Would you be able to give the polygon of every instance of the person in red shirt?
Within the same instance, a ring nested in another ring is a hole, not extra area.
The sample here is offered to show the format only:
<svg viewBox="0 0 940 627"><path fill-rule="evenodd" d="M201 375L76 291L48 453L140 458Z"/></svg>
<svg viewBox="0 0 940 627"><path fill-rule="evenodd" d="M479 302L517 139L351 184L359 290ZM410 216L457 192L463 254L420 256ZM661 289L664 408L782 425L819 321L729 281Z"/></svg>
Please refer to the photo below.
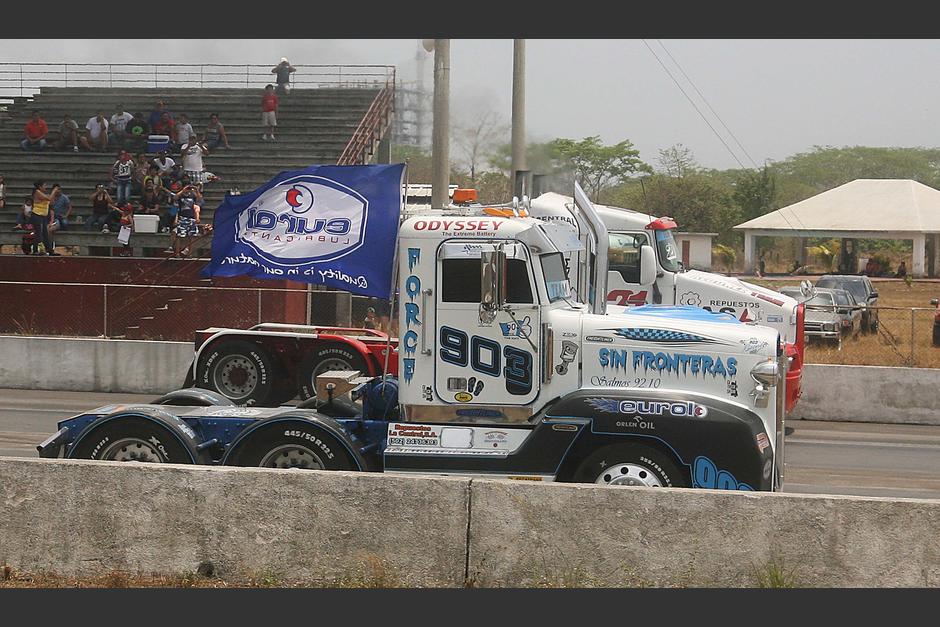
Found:
<svg viewBox="0 0 940 627"><path fill-rule="evenodd" d="M274 129L277 125L276 114L278 107L278 98L274 91L274 85L268 84L263 95L261 100L262 112L262 123L265 127L265 133L262 137L263 140L269 140L274 141L275 137L273 133Z"/></svg>
<svg viewBox="0 0 940 627"><path fill-rule="evenodd" d="M168 112L163 112L156 123L152 128L152 133L159 135L166 135L172 139L174 132L175 122Z"/></svg>
<svg viewBox="0 0 940 627"><path fill-rule="evenodd" d="M24 128L24 138L21 142L21 147L25 150L41 150L45 149L47 144L46 137L48 133L48 126L41 116L38 110L33 110L31 120L27 122Z"/></svg>

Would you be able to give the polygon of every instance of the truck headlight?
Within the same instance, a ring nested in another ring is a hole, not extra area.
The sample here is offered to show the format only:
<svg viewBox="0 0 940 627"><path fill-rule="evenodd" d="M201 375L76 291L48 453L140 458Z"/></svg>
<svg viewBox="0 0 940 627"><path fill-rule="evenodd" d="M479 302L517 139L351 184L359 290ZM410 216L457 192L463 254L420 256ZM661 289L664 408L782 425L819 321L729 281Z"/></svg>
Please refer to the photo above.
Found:
<svg viewBox="0 0 940 627"><path fill-rule="evenodd" d="M826 331L835 331L836 327L835 323L824 323L823 328Z"/></svg>
<svg viewBox="0 0 940 627"><path fill-rule="evenodd" d="M777 362L770 360L755 365L750 372L750 376L760 385L771 387L776 385L777 375Z"/></svg>

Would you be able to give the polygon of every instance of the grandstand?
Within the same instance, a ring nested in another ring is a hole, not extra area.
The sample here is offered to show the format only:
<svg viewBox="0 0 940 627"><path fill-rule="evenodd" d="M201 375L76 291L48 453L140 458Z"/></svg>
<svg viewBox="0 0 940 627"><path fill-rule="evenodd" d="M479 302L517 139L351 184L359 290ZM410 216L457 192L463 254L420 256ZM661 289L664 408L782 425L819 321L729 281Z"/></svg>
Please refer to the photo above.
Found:
<svg viewBox="0 0 940 627"><path fill-rule="evenodd" d="M235 186L245 194L281 171L301 168L316 164L365 163L382 160L375 154L390 128L395 72L393 67L385 84L300 87L280 99L276 142L263 141L260 117L261 84L248 87L154 87L40 86L36 95L15 97L0 115L0 174L5 175L7 207L0 211L0 244L18 244L20 235L12 230L23 198L31 193L33 181L59 182L73 201L73 215L89 216L92 210L89 197L97 183L106 182L118 149L117 145L105 153L56 151L53 146L63 114L68 113L82 127L100 109L110 118L117 104L123 104L126 111L143 113L146 119L157 100L163 100L174 115L185 113L198 134L202 135L211 113L218 113L227 133L232 149L215 151L205 158L205 168L223 179L206 185L202 222L210 222L225 193ZM117 244L115 235L86 231L82 224L74 224L68 231L55 234L57 246L78 246L82 254L109 254ZM49 126L50 147L40 152L25 152L19 146L25 124L32 109L38 109ZM168 234L134 234L131 243L135 254L158 255L169 243Z"/></svg>

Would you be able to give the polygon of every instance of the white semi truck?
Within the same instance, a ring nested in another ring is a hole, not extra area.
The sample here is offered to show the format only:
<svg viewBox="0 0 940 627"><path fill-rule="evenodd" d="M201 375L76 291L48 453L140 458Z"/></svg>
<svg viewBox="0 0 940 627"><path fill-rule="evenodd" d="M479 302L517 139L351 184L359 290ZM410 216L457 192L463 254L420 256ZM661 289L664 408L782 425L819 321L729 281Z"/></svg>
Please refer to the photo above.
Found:
<svg viewBox="0 0 940 627"><path fill-rule="evenodd" d="M569 284L564 257L579 253L584 245L569 228L524 216L525 211L504 207L458 207L405 219L398 235L398 336L391 358L397 360L398 376L324 372L317 377L318 409L241 407L215 392L191 388L170 393L148 405L108 405L60 422L60 430L39 446L40 456L181 463L494 476L514 479L663 487L676 486L749 490L779 490L782 481L787 358L779 331L729 315L680 306L648 306L607 313L605 299L584 299ZM573 211L593 229L592 247L603 247L608 233L579 188ZM351 416L348 404L333 406L346 381L362 409ZM606 256L596 257L598 289L605 294Z"/></svg>
<svg viewBox="0 0 940 627"><path fill-rule="evenodd" d="M606 299L612 310L648 304L669 304L699 307L707 311L727 313L744 322L756 322L776 329L784 340L789 358L787 412L793 409L799 397L805 343L804 334L804 308L795 299L763 287L718 274L684 268L674 234L677 226L674 220L625 209L594 204L596 212L608 231L606 247L607 275ZM589 298L593 297L592 254L602 254L592 250L592 226L576 208L573 198L549 191L532 200L529 212L536 218L570 226L584 244L583 249L569 255L568 263L575 271L572 281Z"/></svg>

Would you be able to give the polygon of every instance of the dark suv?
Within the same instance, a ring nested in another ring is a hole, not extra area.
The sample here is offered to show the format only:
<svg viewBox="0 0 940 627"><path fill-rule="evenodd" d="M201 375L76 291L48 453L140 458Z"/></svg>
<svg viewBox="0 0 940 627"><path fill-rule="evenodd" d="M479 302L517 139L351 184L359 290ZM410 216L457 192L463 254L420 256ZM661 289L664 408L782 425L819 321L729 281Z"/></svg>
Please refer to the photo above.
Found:
<svg viewBox="0 0 940 627"><path fill-rule="evenodd" d="M862 312L861 328L863 332L876 333L879 325L877 305L878 294L869 278L863 275L824 275L817 280L816 287L823 288L833 288L844 289L850 292L858 303L863 307Z"/></svg>

